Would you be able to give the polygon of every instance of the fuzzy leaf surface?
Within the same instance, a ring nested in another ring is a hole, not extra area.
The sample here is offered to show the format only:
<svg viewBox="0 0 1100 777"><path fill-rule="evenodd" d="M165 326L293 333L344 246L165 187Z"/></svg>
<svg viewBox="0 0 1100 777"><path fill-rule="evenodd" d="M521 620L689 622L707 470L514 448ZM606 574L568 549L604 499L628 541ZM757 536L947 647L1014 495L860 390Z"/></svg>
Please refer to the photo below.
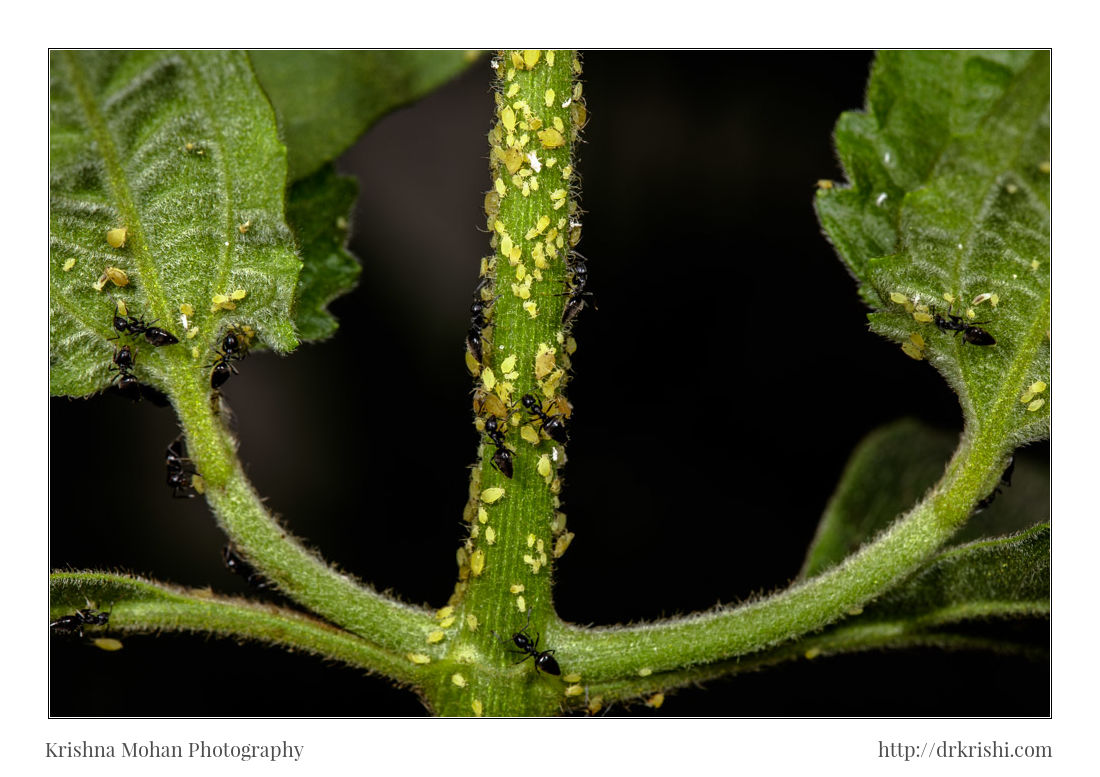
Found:
<svg viewBox="0 0 1100 777"><path fill-rule="evenodd" d="M252 51L250 55L257 75L276 110L282 135L288 147L290 180L295 181L310 175L342 153L377 120L387 113L430 92L463 71L476 58L465 52L443 51Z"/></svg>
<svg viewBox="0 0 1100 777"><path fill-rule="evenodd" d="M81 397L110 384L116 302L124 302L129 313L157 323L180 339L179 344L155 348L133 338L137 378L163 389L169 368L204 370L227 327L249 324L263 343L281 352L298 345L290 313L300 265L284 215L286 153L278 138L274 116L244 54L228 52L146 52L56 51L51 54L50 191L50 332L51 394ZM108 266L124 270L128 283L119 287L109 280L100 292L94 286ZM232 310L212 310L214 295L245 291ZM108 230L126 228L126 243L116 248L107 242ZM194 308L185 331L180 314L184 303Z"/></svg>
<svg viewBox="0 0 1100 777"><path fill-rule="evenodd" d="M873 330L902 344L916 334L925 343L925 355L959 395L967 421L995 416L1015 446L1049 436L1050 392L1037 407L1015 401L1036 381L1050 382L1050 61L1048 52L890 52L880 55L873 69L865 112L843 114L834 133L837 150L852 185L818 191L817 210L823 227L875 312L869 316ZM977 324L997 341L989 346L967 344L960 332L945 331L913 315L947 313L952 303L964 322ZM998 304L972 302L982 294L997 294ZM902 295L908 302L898 303L890 295Z"/></svg>
<svg viewBox="0 0 1100 777"><path fill-rule="evenodd" d="M802 578L812 577L839 563L886 528L900 515L919 500L939 479L958 441L957 435L929 427L907 418L871 432L859 445L849 459L836 490L824 512L801 573ZM1012 485L1000 487L1002 491L987 508L973 516L951 542L958 543L1015 533L1049 520L1049 470L1019 455Z"/></svg>
<svg viewBox="0 0 1100 777"><path fill-rule="evenodd" d="M361 268L357 260L346 248L349 220L358 189L356 179L337 175L333 166L327 163L314 174L293 184L289 192L287 208L288 220L298 242L303 264L298 286L295 320L300 338L305 341L324 339L335 333L338 323L326 307L333 299L351 290L356 284Z"/></svg>

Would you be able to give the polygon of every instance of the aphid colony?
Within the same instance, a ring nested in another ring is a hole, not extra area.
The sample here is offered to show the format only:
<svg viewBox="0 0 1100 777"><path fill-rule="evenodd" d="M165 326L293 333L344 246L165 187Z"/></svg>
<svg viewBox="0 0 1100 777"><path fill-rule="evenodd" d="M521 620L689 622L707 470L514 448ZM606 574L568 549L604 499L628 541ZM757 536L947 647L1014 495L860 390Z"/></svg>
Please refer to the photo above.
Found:
<svg viewBox="0 0 1100 777"><path fill-rule="evenodd" d="M997 340L981 326L990 321L975 321L974 307L967 309L965 317L954 313L955 296L945 293L943 296L951 305L947 313L942 315L936 308L915 301L911 301L901 292L894 292L889 295L891 301L904 306L907 312L919 323L933 323L941 332L962 335L962 343L978 346L994 346ZM912 342L903 344L903 349L907 354L916 359L923 358L924 347L922 338L914 334ZM996 294L985 293L975 297L971 304L977 306L988 300L995 306L998 299Z"/></svg>

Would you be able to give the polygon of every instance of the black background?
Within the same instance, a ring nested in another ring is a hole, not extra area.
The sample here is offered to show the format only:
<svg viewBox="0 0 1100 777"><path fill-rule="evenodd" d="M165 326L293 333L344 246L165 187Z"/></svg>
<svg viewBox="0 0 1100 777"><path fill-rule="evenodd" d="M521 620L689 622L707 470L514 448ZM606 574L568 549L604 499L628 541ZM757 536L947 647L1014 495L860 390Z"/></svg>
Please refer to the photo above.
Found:
<svg viewBox="0 0 1100 777"><path fill-rule="evenodd" d="M957 399L934 370L869 332L853 283L820 232L812 207L815 180L842 177L832 149L831 130L841 111L860 108L872 56L866 52L590 52L583 59L589 119L579 159L585 217L582 243L598 308L579 315L571 397L575 407L562 500L576 540L557 566L556 607L566 621L607 624L688 612L782 587L797 573L814 528L853 447L874 427L906 415L951 431L962 428ZM290 528L343 568L414 603L442 606L452 588L470 465L477 449L462 347L480 255L489 251L481 199L489 184L486 137L492 108L487 59L421 102L381 120L339 163L361 183L351 247L364 263L359 289L331 305L342 324L336 337L284 357L252 355L224 390L238 423L241 456L255 485ZM245 594L248 588L220 565L222 538L202 500L172 500L164 486L163 449L178 432L171 411L109 395L87 401L51 400L50 568L124 570L179 584ZM417 698L352 669L268 648L193 637L131 637L117 654L51 638L51 715L201 716L421 715ZM658 713L634 706L628 714L774 716L1047 715L1050 666L1025 659L929 650L804 661L672 694ZM1046 462L1045 444L1025 453Z"/></svg>

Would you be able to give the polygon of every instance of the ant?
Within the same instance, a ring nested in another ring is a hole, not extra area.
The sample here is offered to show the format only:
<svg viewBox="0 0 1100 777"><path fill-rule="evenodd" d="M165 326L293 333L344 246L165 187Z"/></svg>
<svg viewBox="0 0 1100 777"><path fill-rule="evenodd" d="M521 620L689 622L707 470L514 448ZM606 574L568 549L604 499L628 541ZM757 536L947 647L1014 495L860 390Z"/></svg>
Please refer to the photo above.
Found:
<svg viewBox="0 0 1100 777"><path fill-rule="evenodd" d="M192 490L194 478L199 475L194 469L190 459L186 457L182 438L178 437L166 448L166 481L172 492L173 498L194 498L197 494Z"/></svg>
<svg viewBox="0 0 1100 777"><path fill-rule="evenodd" d="M485 276L477 285L474 292L474 301L470 308L471 314L471 323L466 340L467 348L479 364L482 360L483 354L483 330L487 327L489 322L485 315L487 311L500 295L488 301L483 300L482 292L491 279Z"/></svg>
<svg viewBox="0 0 1100 777"><path fill-rule="evenodd" d="M997 495L1001 493L1003 487L1010 487L1015 463L1014 457L1010 457L1008 465L1002 474L998 484L994 490L987 496L978 502L973 510L975 514L982 511L990 506L993 502Z"/></svg>
<svg viewBox="0 0 1100 777"><path fill-rule="evenodd" d="M585 306L585 301L581 296L591 296L591 292L585 292L588 276L588 272L585 258L578 253L574 252L570 267L572 274L566 294L570 297L563 312L561 325L566 326L580 311Z"/></svg>
<svg viewBox="0 0 1100 777"><path fill-rule="evenodd" d="M140 400L141 396L140 384L132 372L135 363L132 351L129 345L125 345L116 350L113 359L113 365L108 369L117 372L111 382L113 383L117 381L119 390L122 395L132 400Z"/></svg>
<svg viewBox="0 0 1100 777"><path fill-rule="evenodd" d="M550 415L543 409L536 398L530 394L525 394L521 399L522 405L531 413L537 416L541 421L541 429L551 438L561 444L565 444L567 440L567 435L564 416L558 414Z"/></svg>
<svg viewBox="0 0 1100 777"><path fill-rule="evenodd" d="M116 310L113 319L113 326L120 334L128 334L132 336L144 335L146 339L152 346L157 347L175 344L179 342L175 336L165 330L152 325L156 320L147 325L143 317L127 316L120 316Z"/></svg>
<svg viewBox="0 0 1100 777"><path fill-rule="evenodd" d="M523 658L515 664L523 663L529 658L533 658L536 669L550 675L560 676L561 672L560 666L554 656L555 650L538 651L538 646L540 635L536 633L533 640L527 633L530 624L531 608L527 610L527 620L523 628L512 635L511 640L518 649L508 651L517 654L523 654ZM493 633L502 644L507 645L506 641L493 631Z"/></svg>
<svg viewBox="0 0 1100 777"><path fill-rule="evenodd" d="M491 416L485 423L485 432L497 449L492 458L492 464L506 477L510 479L513 477L513 466L512 453L506 446L504 438L504 432L501 428L497 418Z"/></svg>
<svg viewBox="0 0 1100 777"><path fill-rule="evenodd" d="M238 554L232 545L226 545L222 551L223 563L231 573L239 575L245 578L247 584L259 590L264 590L272 587L271 582L255 571L253 567Z"/></svg>
<svg viewBox="0 0 1100 777"><path fill-rule="evenodd" d="M234 374L240 374L232 362L242 360L247 353L244 344L233 330L229 330L224 336L221 347L217 352L218 358L211 364L212 368L210 383L212 389L219 389Z"/></svg>
<svg viewBox="0 0 1100 777"><path fill-rule="evenodd" d="M50 623L50 627L55 633L70 634L76 633L79 637L83 638L83 627L89 625L108 625L109 613L102 612L89 608L78 610L75 614L62 616L57 620Z"/></svg>
<svg viewBox="0 0 1100 777"><path fill-rule="evenodd" d="M953 331L956 335L963 332L963 342L979 346L991 346L996 344L995 338L978 325L990 322L967 322L960 316L955 315L949 311L946 318L942 316L933 309L934 323L943 332Z"/></svg>

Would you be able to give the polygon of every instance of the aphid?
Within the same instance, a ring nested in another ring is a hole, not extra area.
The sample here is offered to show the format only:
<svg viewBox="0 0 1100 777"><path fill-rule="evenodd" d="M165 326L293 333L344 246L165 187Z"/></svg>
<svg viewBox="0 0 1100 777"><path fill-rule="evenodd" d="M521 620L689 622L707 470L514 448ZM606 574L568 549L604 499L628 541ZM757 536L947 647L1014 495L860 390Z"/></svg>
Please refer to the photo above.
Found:
<svg viewBox="0 0 1100 777"><path fill-rule="evenodd" d="M530 394L526 394L520 399L523 406L531 413L537 416L541 421L541 428L550 438L564 445L567 440L567 435L564 416L559 414L549 415L541 406L536 398Z"/></svg>
<svg viewBox="0 0 1100 777"><path fill-rule="evenodd" d="M491 460L494 467L510 480L513 476L513 464L511 451L505 445L504 434L496 417L490 417L485 423L485 433L497 448Z"/></svg>
<svg viewBox="0 0 1100 777"><path fill-rule="evenodd" d="M531 609L528 608L526 625L511 637L512 642L518 650L509 650L509 652L524 655L516 664L521 663L533 657L536 670L556 676L561 676L561 669L553 654L555 650L538 651L540 636L537 632L533 638L527 633L530 623ZM507 645L507 641L494 631L493 633L502 644Z"/></svg>
<svg viewBox="0 0 1100 777"><path fill-rule="evenodd" d="M167 447L165 456L166 466L166 483L172 490L172 497L177 498L193 498L197 495L193 489L193 479L198 476L190 459L186 457L185 449L182 437L178 437Z"/></svg>
<svg viewBox="0 0 1100 777"><path fill-rule="evenodd" d="M62 616L57 620L50 623L50 627L54 632L62 634L77 634L78 637L83 638L83 627L90 625L108 625L109 613L102 612L89 608L79 610L72 615Z"/></svg>
<svg viewBox="0 0 1100 777"><path fill-rule="evenodd" d="M273 586L267 579L255 571L253 567L240 556L231 545L226 545L222 551L224 565L231 573L242 576L246 581L248 585L259 590L269 589Z"/></svg>
<svg viewBox="0 0 1100 777"><path fill-rule="evenodd" d="M946 318L933 309L933 317L935 325L943 332L953 331L957 336L960 331L963 335L963 342L979 346L994 346L996 342L992 336L977 324L989 323L985 321L979 322L967 322L961 317L948 312Z"/></svg>

